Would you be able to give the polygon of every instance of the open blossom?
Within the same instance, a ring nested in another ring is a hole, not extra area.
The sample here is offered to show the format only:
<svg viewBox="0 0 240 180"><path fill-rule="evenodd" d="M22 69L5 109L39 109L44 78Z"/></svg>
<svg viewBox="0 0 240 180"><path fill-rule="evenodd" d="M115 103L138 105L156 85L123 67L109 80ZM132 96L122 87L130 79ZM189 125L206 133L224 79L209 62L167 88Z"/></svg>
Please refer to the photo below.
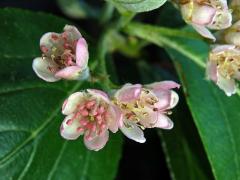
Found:
<svg viewBox="0 0 240 180"><path fill-rule="evenodd" d="M60 130L62 138L63 136L65 139L72 140L77 139L79 136L84 134L84 143L88 149L97 151L103 148L107 142L109 137L109 130L115 133L117 132L119 127L122 126L122 114L119 108L113 104L111 102L108 97L104 92L97 90L91 89L93 90L89 90L81 92L77 92L71 95L64 103L62 109L62 114L67 115L62 124Z"/></svg>
<svg viewBox="0 0 240 180"><path fill-rule="evenodd" d="M89 56L88 51L88 46L85 40L75 26L66 25L64 28L64 32L60 34L53 32L49 32L43 35L40 40L40 48L42 53L42 57L38 57L33 60L33 69L38 76L44 80L50 82L54 82L60 80L61 78L66 79L72 80L81 79L86 79L89 75L89 70L87 65Z"/></svg>
<svg viewBox="0 0 240 180"><path fill-rule="evenodd" d="M207 38L215 40L215 38L212 34L207 28L215 30L225 29L231 26L232 20L232 15L229 9L228 10L227 0L180 0L180 6L182 14L184 19L187 23L192 25L195 30L203 36Z"/></svg>
<svg viewBox="0 0 240 180"><path fill-rule="evenodd" d="M228 44L233 44L237 46L240 46L240 20L237 22L226 31L225 35L225 39Z"/></svg>
<svg viewBox="0 0 240 180"><path fill-rule="evenodd" d="M138 142L143 143L146 141L142 129L149 128L155 128L170 129L173 127L173 123L167 116L172 108L175 107L178 102L179 98L177 94L171 89L175 88L180 86L176 83L171 81L164 81L161 82L150 84L143 87L142 85L138 84L133 85L131 84L127 84L117 91L114 96L114 103L121 108L123 115L124 113L123 125L120 129L127 137Z"/></svg>
<svg viewBox="0 0 240 180"><path fill-rule="evenodd" d="M236 93L237 87L235 80L240 80L240 49L234 45L218 45L210 52L207 67L207 74L208 78L215 82L219 87L221 89L226 93L226 95L230 96L235 93Z"/></svg>

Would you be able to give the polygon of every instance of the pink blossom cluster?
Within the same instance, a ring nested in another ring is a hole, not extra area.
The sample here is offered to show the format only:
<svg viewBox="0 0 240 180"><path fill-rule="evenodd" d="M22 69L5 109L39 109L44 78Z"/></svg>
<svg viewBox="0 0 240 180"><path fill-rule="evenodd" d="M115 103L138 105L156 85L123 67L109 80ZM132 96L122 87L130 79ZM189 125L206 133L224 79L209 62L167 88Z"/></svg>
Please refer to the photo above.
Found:
<svg viewBox="0 0 240 180"><path fill-rule="evenodd" d="M122 133L131 139L144 144L145 140L143 130L146 128L155 128L169 129L173 128L173 123L168 116L171 112L171 109L177 105L179 98L176 92L172 90L181 86L173 81L163 81L147 85L135 84L127 84L115 91L114 95L110 97L103 91L95 89L89 89L74 93L65 100L62 107L62 113L66 116L60 128L60 133L62 137L68 140L74 140L83 135L84 143L88 149L97 151L103 148L106 144L109 138L109 131L115 133L120 129ZM51 32L44 34L40 40L40 48L42 53L42 57L35 58L32 65L34 70L38 77L48 82L53 82L61 79L74 80L82 80L87 79L89 75L88 60L89 56L87 43L75 26L66 25L62 34Z"/></svg>
<svg viewBox="0 0 240 180"><path fill-rule="evenodd" d="M88 149L97 151L103 148L106 144L109 138L109 131L115 133L120 129L125 136L137 142L142 143L146 141L143 131L146 128L152 128L173 129L173 123L168 116L170 113L172 108L177 105L179 98L176 92L171 89L176 88L180 88L179 84L172 81L163 81L143 86L139 84L131 85L133 84L127 84L117 90L111 98L105 92L94 89L90 89L72 94L64 103L62 108L62 112L66 117L63 122L60 129L61 135L64 139L73 140L77 139L80 135L84 135L84 143Z"/></svg>

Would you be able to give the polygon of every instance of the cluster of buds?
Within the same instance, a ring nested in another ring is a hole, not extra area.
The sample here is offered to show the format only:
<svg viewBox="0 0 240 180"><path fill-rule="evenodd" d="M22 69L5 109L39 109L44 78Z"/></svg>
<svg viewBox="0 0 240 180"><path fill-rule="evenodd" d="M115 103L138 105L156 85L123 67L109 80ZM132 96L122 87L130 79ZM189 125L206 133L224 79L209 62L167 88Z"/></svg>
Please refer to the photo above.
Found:
<svg viewBox="0 0 240 180"><path fill-rule="evenodd" d="M236 93L237 91L237 84L236 80L239 81L240 79L240 20L235 18L235 15L234 18L236 21L231 27L223 31L221 34L223 37L224 44L219 45L215 45L214 48L210 51L207 66L207 74L208 78L216 83L219 87L221 89L225 92L226 95L231 96L231 95ZM231 6L234 11L235 12L236 8L233 8L237 6L240 7L240 1L238 0L233 0ZM234 14L234 15L238 13L232 13ZM238 8L238 12L239 14L239 10Z"/></svg>
<svg viewBox="0 0 240 180"><path fill-rule="evenodd" d="M134 85L128 84L125 85L120 89L116 91L111 99L105 92L98 90L88 90L81 92L77 92L71 95L63 104L62 112L66 117L61 126L60 131L63 138L70 140L77 139L80 135L84 135L84 143L88 149L97 151L104 147L108 140L109 136L109 130L115 134L120 129L127 137L140 143L144 143L146 141L143 133L144 128L155 128L169 129L173 128L173 122L166 116L171 113L171 109L178 103L178 96L172 89L180 86L176 83L171 81L162 81L164 82L154 83L149 85L143 86L139 84Z"/></svg>
<svg viewBox="0 0 240 180"><path fill-rule="evenodd" d="M207 38L211 39L215 41L215 37L212 34L208 29L218 30L225 29L231 26L232 22L232 15L229 9L228 10L227 0L179 0L179 3L182 15L184 19L187 23L192 25L195 30L203 36Z"/></svg>
<svg viewBox="0 0 240 180"><path fill-rule="evenodd" d="M62 113L66 116L60 128L60 133L62 137L68 140L74 140L83 135L84 143L88 149L97 151L103 148L106 144L109 138L109 131L116 133L119 129L129 138L141 143L145 143L145 138L143 132L144 128L154 128L171 129L174 123L166 116L171 113L171 109L178 103L178 95L171 89L180 87L177 83L170 81L164 81L143 86L139 84L134 85L130 84L126 84L120 89L115 91L111 98L105 92L94 89L89 89L74 93L65 100L62 107ZM76 27L67 25L64 28L64 32L60 34L52 32L44 34L40 41L40 48L42 52L42 57L35 58L33 61L33 68L36 74L42 79L48 82L53 82L61 79L74 80L82 80L87 78L89 74L88 64L88 47L86 42Z"/></svg>

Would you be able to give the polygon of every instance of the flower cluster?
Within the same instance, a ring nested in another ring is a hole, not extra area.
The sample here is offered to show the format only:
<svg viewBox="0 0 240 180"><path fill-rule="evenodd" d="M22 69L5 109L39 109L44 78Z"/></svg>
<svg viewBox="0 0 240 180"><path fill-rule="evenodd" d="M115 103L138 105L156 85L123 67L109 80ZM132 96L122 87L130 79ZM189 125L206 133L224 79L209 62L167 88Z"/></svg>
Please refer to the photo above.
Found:
<svg viewBox="0 0 240 180"><path fill-rule="evenodd" d="M66 116L60 128L60 133L62 137L68 140L74 140L83 134L84 138L84 143L88 149L97 151L103 148L106 144L109 138L109 129L112 133L116 133L119 129L129 138L141 143L145 143L145 138L143 132L144 128L154 128L171 129L174 123L166 116L171 113L171 109L178 103L178 95L171 89L180 87L177 83L170 81L164 81L143 86L139 84L134 85L130 84L126 84L122 88L118 90L110 97L103 91L95 89L89 89L74 93L65 100L62 107L62 113ZM40 48L42 52L42 57L35 58L33 61L33 69L40 78L49 82L59 81L61 78L69 80L81 80L85 79L89 76L88 61L88 47L86 42L76 27L67 25L64 28L64 32L60 34L52 32L44 34L40 41Z"/></svg>
<svg viewBox="0 0 240 180"><path fill-rule="evenodd" d="M195 30L203 36L207 38L211 39L215 41L216 39L208 29L218 30L223 29L225 29L231 26L232 20L232 16L230 10L228 9L227 0L180 0L179 3L182 15L184 19L187 23L192 25Z"/></svg>
<svg viewBox="0 0 240 180"><path fill-rule="evenodd" d="M104 147L109 137L109 130L115 134L120 129L125 136L140 143L144 143L146 141L143 133L144 128L154 128L171 129L173 126L173 122L169 119L167 115L170 114L172 108L175 107L178 102L178 95L171 89L180 87L177 83L170 81L164 81L144 86L137 84L136 85L128 84L124 85L121 89L117 90L111 98L103 91L92 89L72 94L63 104L62 112L66 117L63 122L60 129L62 137L69 140L73 140L77 138L81 135L84 135L84 143L88 149L97 151Z"/></svg>
<svg viewBox="0 0 240 180"><path fill-rule="evenodd" d="M237 91L237 85L236 80L240 80L240 19L233 18L237 20L236 21L231 27L225 30L220 34L223 35L223 44L219 44L214 46L212 50L210 51L207 66L207 74L208 78L216 83L219 87L221 89L225 92L226 95L231 96L231 95L236 93ZM236 9L233 7L238 6L238 8L240 4L238 0L234 1L234 0L232 2L231 8Z"/></svg>

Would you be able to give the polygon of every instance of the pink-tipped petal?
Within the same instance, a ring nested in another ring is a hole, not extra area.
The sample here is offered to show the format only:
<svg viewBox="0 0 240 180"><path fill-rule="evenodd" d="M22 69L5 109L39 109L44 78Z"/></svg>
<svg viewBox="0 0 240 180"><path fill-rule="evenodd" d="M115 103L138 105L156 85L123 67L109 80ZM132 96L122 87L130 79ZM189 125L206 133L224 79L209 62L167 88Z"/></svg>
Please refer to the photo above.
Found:
<svg viewBox="0 0 240 180"><path fill-rule="evenodd" d="M236 93L237 87L237 86L234 80L232 79L227 79L223 77L220 75L218 75L218 79L217 84L219 87L219 88L223 90L227 96L230 96Z"/></svg>
<svg viewBox="0 0 240 180"><path fill-rule="evenodd" d="M119 127L122 127L123 123L123 115L118 107L113 105L114 106L110 106L109 109L109 113L107 117L109 122L109 129L114 133L116 133L117 132Z"/></svg>
<svg viewBox="0 0 240 180"><path fill-rule="evenodd" d="M82 101L84 100L84 93L80 92L75 92L77 93L74 93L71 95L69 97L64 103L62 109L62 113L65 115L69 115L75 111L77 107L81 102Z"/></svg>
<svg viewBox="0 0 240 180"><path fill-rule="evenodd" d="M110 102L110 100L107 94L104 92L100 90L94 89L87 89L87 92L94 96L102 99L108 103Z"/></svg>
<svg viewBox="0 0 240 180"><path fill-rule="evenodd" d="M130 121L126 121L125 123L127 123L127 126L124 125L120 128L123 134L130 139L131 139L137 142L141 143L145 143L146 139L145 139L143 131L134 123Z"/></svg>
<svg viewBox="0 0 240 180"><path fill-rule="evenodd" d="M106 144L109 138L109 133L107 130L101 134L100 135L93 138L94 139L89 140L86 138L86 134L84 137L84 142L86 146L89 150L92 150L97 151L103 148Z"/></svg>
<svg viewBox="0 0 240 180"><path fill-rule="evenodd" d="M207 74L207 78L215 82L217 82L217 64L216 63L212 61L208 61L207 66L206 72Z"/></svg>
<svg viewBox="0 0 240 180"><path fill-rule="evenodd" d="M67 67L59 71L55 74L55 77L60 78L71 80L75 80L78 79L79 75L80 77L81 68L77 66L70 66L68 67Z"/></svg>
<svg viewBox="0 0 240 180"><path fill-rule="evenodd" d="M173 81L163 81L159 82L156 82L145 86L152 89L155 91L158 90L168 90L172 89L177 88L179 89L180 87L181 86L177 83Z"/></svg>
<svg viewBox="0 0 240 180"><path fill-rule="evenodd" d="M193 24L192 23L193 28L200 34L204 37L209 39L213 39L211 40L216 41L216 39L210 31L204 26Z"/></svg>
<svg viewBox="0 0 240 180"><path fill-rule="evenodd" d="M142 87L140 84L130 85L132 84L127 84L124 86L119 90L117 92L115 96L119 101L125 102L129 102L135 100L139 98L141 93Z"/></svg>
<svg viewBox="0 0 240 180"><path fill-rule="evenodd" d="M158 91L153 91L154 93L157 97L159 101L158 102L154 104L154 107L159 109L160 110L164 110L169 108L170 107L171 97L171 92L166 90L156 90Z"/></svg>
<svg viewBox="0 0 240 180"><path fill-rule="evenodd" d="M77 43L76 50L76 62L79 67L83 68L83 69L87 67L89 56L88 47L87 43L84 38L80 38Z"/></svg>
<svg viewBox="0 0 240 180"><path fill-rule="evenodd" d="M55 65L51 63L51 61L47 58L43 59L40 57L33 59L32 67L34 71L37 75L39 77L44 80L48 82L54 82L60 80L60 78L56 77L55 78L54 71L51 71L50 68L55 68Z"/></svg>
<svg viewBox="0 0 240 180"><path fill-rule="evenodd" d="M198 6L196 7L195 7L192 17L192 22L195 24L202 25L206 25L212 22L212 20L216 12L215 8L213 8L209 6Z"/></svg>
<svg viewBox="0 0 240 180"><path fill-rule="evenodd" d="M68 140L74 140L78 138L83 132L79 131L78 132L78 128L80 125L78 120L72 120L73 114L66 116L64 120L65 121L63 121L60 129L60 133L62 137Z"/></svg>

